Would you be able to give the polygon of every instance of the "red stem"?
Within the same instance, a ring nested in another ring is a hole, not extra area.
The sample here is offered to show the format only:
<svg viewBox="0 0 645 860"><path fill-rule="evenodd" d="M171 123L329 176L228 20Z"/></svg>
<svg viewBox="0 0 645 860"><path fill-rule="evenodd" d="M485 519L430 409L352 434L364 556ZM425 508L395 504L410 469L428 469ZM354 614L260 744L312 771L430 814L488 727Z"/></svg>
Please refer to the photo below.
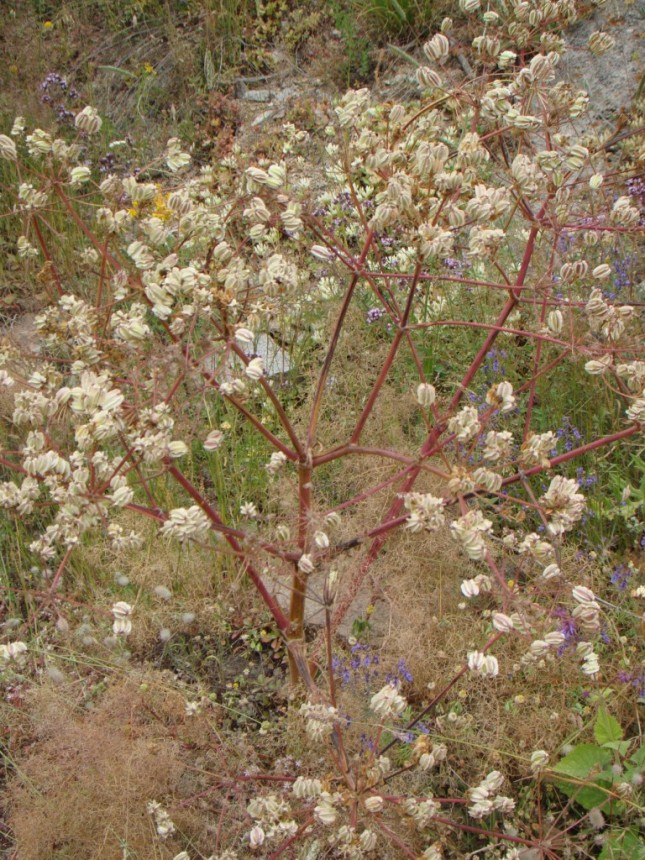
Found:
<svg viewBox="0 0 645 860"><path fill-rule="evenodd" d="M64 293L58 272L49 251L40 228L38 217L34 217L32 221L40 247L47 262L51 268L51 272L60 298Z"/></svg>
<svg viewBox="0 0 645 860"><path fill-rule="evenodd" d="M259 573L249 561L237 539L227 531L223 531L225 538L234 551L240 556L243 561L245 571L251 579L255 587L274 619L280 631L285 635L289 628L289 620L283 612L274 596L267 589ZM191 483L175 466L168 464L167 469L169 473L197 503L213 523L219 527L224 525L220 517Z"/></svg>

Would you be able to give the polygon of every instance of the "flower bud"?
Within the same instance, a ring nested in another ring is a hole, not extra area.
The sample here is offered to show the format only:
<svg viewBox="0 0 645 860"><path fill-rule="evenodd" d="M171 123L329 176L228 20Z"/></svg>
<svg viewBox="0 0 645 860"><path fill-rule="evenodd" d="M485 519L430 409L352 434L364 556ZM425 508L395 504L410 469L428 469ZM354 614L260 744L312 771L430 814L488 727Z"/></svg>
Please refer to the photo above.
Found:
<svg viewBox="0 0 645 860"><path fill-rule="evenodd" d="M585 363L585 372L591 375L600 375L604 374L612 363L612 357L610 353L597 360L591 360Z"/></svg>
<svg viewBox="0 0 645 860"><path fill-rule="evenodd" d="M371 813L376 813L381 811L383 807L384 803L383 798L378 795L374 795L369 797L365 799L365 808Z"/></svg>
<svg viewBox="0 0 645 860"><path fill-rule="evenodd" d="M94 134L98 132L102 125L102 121L95 108L87 106L76 115L75 122L76 128L88 134Z"/></svg>
<svg viewBox="0 0 645 860"><path fill-rule="evenodd" d="M74 186L82 184L90 178L91 174L90 168L86 166L75 166L70 172L70 184Z"/></svg>
<svg viewBox="0 0 645 860"><path fill-rule="evenodd" d="M514 622L510 617L500 612L493 613L492 619L493 627L500 632L510 632L514 627Z"/></svg>
<svg viewBox="0 0 645 860"><path fill-rule="evenodd" d="M536 750L531 755L531 770L535 773L539 772L549 761L549 757L548 753L544 750Z"/></svg>
<svg viewBox="0 0 645 860"><path fill-rule="evenodd" d="M298 567L301 572L307 575L311 574L314 570L314 564L310 554L302 554L298 562Z"/></svg>
<svg viewBox="0 0 645 860"><path fill-rule="evenodd" d="M563 327L563 315L559 308L550 312L547 316L546 322L549 330L554 334L561 334Z"/></svg>
<svg viewBox="0 0 645 860"><path fill-rule="evenodd" d="M17 157L17 150L14 141L6 135L0 135L0 158L12 161L16 161Z"/></svg>
<svg viewBox="0 0 645 860"><path fill-rule="evenodd" d="M212 430L209 434L203 444L204 449L208 451L213 451L217 450L220 446L224 438L224 434L219 430Z"/></svg>
<svg viewBox="0 0 645 860"><path fill-rule="evenodd" d="M416 393L418 403L424 408L428 408L434 404L436 399L436 389L430 384L426 383L422 383L418 385Z"/></svg>
<svg viewBox="0 0 645 860"><path fill-rule="evenodd" d="M595 596L592 590L584 586L577 586L572 589L572 596L578 603L587 604L595 603Z"/></svg>
<svg viewBox="0 0 645 860"><path fill-rule="evenodd" d="M509 67L516 59L518 55L514 52L509 50L505 50L500 53L497 59L497 62L500 69L505 69Z"/></svg>
<svg viewBox="0 0 645 860"><path fill-rule="evenodd" d="M605 279L611 275L612 271L611 267L606 264L601 264L593 269L592 272L593 277L597 279Z"/></svg>
<svg viewBox="0 0 645 860"><path fill-rule="evenodd" d="M561 573L561 569L556 563L552 563L545 567L542 573L542 578L546 580L552 579L558 577Z"/></svg>
<svg viewBox="0 0 645 860"><path fill-rule="evenodd" d="M235 334L235 339L242 343L250 344L254 344L254 335L252 331L246 328L240 328L236 329Z"/></svg>
<svg viewBox="0 0 645 860"><path fill-rule="evenodd" d="M423 47L424 52L429 60L440 63L444 63L449 54L449 41L447 37L441 33L436 33L430 41L426 42Z"/></svg>
<svg viewBox="0 0 645 860"><path fill-rule="evenodd" d="M596 31L589 36L588 43L589 50L595 55L598 56L612 49L615 45L615 39L607 33L600 31Z"/></svg>
<svg viewBox="0 0 645 860"><path fill-rule="evenodd" d="M263 376L264 370L263 361L261 357L256 357L249 362L244 371L246 376L254 381L258 381Z"/></svg>
<svg viewBox="0 0 645 860"><path fill-rule="evenodd" d="M249 844L252 849L259 848L264 842L265 838L265 834L263 829L259 825L255 825L252 829L249 834Z"/></svg>
<svg viewBox="0 0 645 860"><path fill-rule="evenodd" d="M310 249L310 253L316 258L323 261L329 261L333 260L335 256L333 251L325 246L317 245L313 245Z"/></svg>
<svg viewBox="0 0 645 860"><path fill-rule="evenodd" d="M434 70L427 66L421 66L416 70L415 75L416 79L420 86L428 88L440 87L442 83L442 79Z"/></svg>

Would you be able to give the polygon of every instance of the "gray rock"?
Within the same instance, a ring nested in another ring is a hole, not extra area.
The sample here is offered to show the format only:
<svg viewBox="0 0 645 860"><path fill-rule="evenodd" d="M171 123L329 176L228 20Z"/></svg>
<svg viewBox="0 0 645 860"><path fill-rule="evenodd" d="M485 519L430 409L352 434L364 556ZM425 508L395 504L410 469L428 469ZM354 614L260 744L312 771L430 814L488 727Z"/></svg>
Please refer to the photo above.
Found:
<svg viewBox="0 0 645 860"><path fill-rule="evenodd" d="M257 127L270 120L279 117L279 115L283 113L283 111L278 111L271 109L261 113L252 120L251 127Z"/></svg>
<svg viewBox="0 0 645 860"><path fill-rule="evenodd" d="M249 345L245 349L248 355L253 354L262 358L264 365L267 377L270 378L283 375L289 372L292 366L288 354L269 336L262 333L257 336L253 346Z"/></svg>
<svg viewBox="0 0 645 860"><path fill-rule="evenodd" d="M620 2L621 22L616 23L616 9L614 4L608 4L596 10L587 18L578 22L565 33L567 51L557 67L557 78L586 91L590 97L588 113L581 119L585 123L611 129L614 125L614 120L619 110L630 105L643 73L643 67L641 46L643 33L642 21L643 4L639 3L629 6ZM590 35L597 31L607 32L615 38L616 44L611 50L599 56L594 56L588 49L587 45Z"/></svg>
<svg viewBox="0 0 645 860"><path fill-rule="evenodd" d="M256 90L246 90L242 97L245 101L260 103L266 103L272 101L272 94L270 90L266 89L260 89Z"/></svg>

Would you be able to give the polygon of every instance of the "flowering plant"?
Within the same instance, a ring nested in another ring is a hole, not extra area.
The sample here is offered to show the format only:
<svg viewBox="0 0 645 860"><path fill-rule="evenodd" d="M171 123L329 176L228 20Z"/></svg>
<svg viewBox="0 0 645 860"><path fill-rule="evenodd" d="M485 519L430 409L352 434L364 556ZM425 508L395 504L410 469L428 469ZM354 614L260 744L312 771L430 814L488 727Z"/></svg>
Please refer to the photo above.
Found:
<svg viewBox="0 0 645 860"><path fill-rule="evenodd" d="M325 190L317 194L306 157L309 135L288 124L283 129L284 159L256 162L237 147L223 163L190 172L191 156L174 137L156 167L167 171L168 188L155 184L146 172L101 178L87 158L88 142L102 131L102 119L90 105L77 112L72 142L17 122L11 135L0 135L0 152L12 179L20 256L41 262L51 299L36 319L38 349L28 356L4 347L0 361L11 442L1 452L0 504L9 517L36 517L44 525L29 549L52 572L50 595L63 585L66 564L84 537L103 529L115 551L134 549L142 541L131 514L153 519L163 540L202 543L216 553L233 553L287 643L291 682L302 681L309 701L300 708L310 742L326 746L343 788L327 777L293 783L293 795L312 807L298 824L287 801L269 794L249 803L251 850L273 840L276 857L309 825L335 826L345 805L351 816L331 840L339 856L363 857L376 849L376 829L409 856L416 856L382 816L401 805L424 841L432 822L448 822L431 793L404 800L385 791L395 772L382 747L356 767L345 749L332 672L326 688L315 671L325 650L330 669L333 637L384 550L399 534L447 533L465 562L479 565L477 575L458 584L469 601L484 595L497 607L489 637L461 656L456 679L469 672L488 683L507 670L491 651L502 637L516 637L522 666L536 665L566 642L546 608L557 598L568 605L580 635L575 651L582 677L596 678L603 672L598 648L602 606L563 556L564 540L585 515L585 498L576 480L558 472L571 460L641 436L645 422L645 358L637 303L611 299L603 288L612 272L604 257L640 232L641 213L624 186L626 176L611 168L602 138L576 132L589 96L556 79L564 44L559 27L576 19L573 1L548 2L483 12L481 33L472 41L473 75L456 84L442 66L456 44L447 18L425 47L426 60L416 71L420 97L414 104L374 104L367 89L347 92L326 132ZM213 459L233 440L202 417L186 421L189 405L202 402L208 410L224 403L267 448L263 496L235 506L214 502L186 464L196 443ZM559 453L555 433L537 420L550 377L565 365L590 376L589 384L615 398L615 425L596 438ZM387 325L387 346L378 369L360 386L342 421L333 412L334 372L355 305L367 296ZM307 314L313 322L313 384L295 409L270 358L280 339L299 341L298 324ZM329 505L319 478L329 464L381 463L383 476ZM60 209L85 239L77 258L95 277L66 280L59 269L50 217ZM494 770L466 794L471 819L510 816L515 802L499 792L505 776ZM375 420L381 402L394 394L415 416L415 431L405 444L392 445ZM407 703L396 683L388 683L369 700L372 716L383 723L399 721ZM319 580L326 629L311 646L304 643L305 600ZM421 734L404 769L428 770L445 759L445 747ZM518 363L503 379L486 380L486 360L501 342L517 349ZM427 367L448 332L464 351L444 379ZM113 633L128 636L137 620L131 605L121 600L113 605ZM354 528L362 504L377 497L381 510L373 522ZM498 840L535 847L534 836L480 829ZM274 500L292 482L294 513L280 516ZM532 574L525 588L507 578L510 558ZM174 483L182 503L170 508L160 490L162 476ZM589 45L596 54L611 48L611 37L598 33ZM288 608L279 598L274 583L290 579ZM343 200L343 231L333 229L339 200ZM157 806L150 808L158 831L167 824ZM527 534L512 527L520 516L532 524ZM468 15L479 11L479 0L459 4ZM430 714L454 680L423 711ZM422 857L440 856L432 844Z"/></svg>

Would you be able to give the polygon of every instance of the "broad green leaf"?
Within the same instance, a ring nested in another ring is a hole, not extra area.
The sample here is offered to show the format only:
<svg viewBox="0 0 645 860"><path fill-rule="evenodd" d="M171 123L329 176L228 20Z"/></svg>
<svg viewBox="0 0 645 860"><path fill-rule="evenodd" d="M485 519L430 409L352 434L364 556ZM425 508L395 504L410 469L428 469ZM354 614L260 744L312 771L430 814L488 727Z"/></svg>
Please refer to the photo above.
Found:
<svg viewBox="0 0 645 860"><path fill-rule="evenodd" d="M600 745L622 740L624 735L622 728L618 722L608 711L604 703L599 709L594 726L594 735L597 742Z"/></svg>
<svg viewBox="0 0 645 860"><path fill-rule="evenodd" d="M598 774L611 760L611 753L593 744L579 744L554 766L553 770L558 773L582 780Z"/></svg>
<svg viewBox="0 0 645 860"><path fill-rule="evenodd" d="M628 750L630 745L630 741L611 741L603 744L603 747L607 749L615 750L619 753L621 757L625 756Z"/></svg>
<svg viewBox="0 0 645 860"><path fill-rule="evenodd" d="M604 769L609 766L612 758L611 751L592 744L582 744L577 746L553 768L555 772L564 776L570 777L571 781L556 781L557 787L564 793L586 809L601 805L607 801L610 796L608 792L612 784L610 774L603 773Z"/></svg>
<svg viewBox="0 0 645 860"><path fill-rule="evenodd" d="M645 744L641 745L630 758L630 761L637 765L642 765L645 761Z"/></svg>
<svg viewBox="0 0 645 860"><path fill-rule="evenodd" d="M608 835L599 858L599 860L645 860L645 842L632 830L612 832Z"/></svg>

